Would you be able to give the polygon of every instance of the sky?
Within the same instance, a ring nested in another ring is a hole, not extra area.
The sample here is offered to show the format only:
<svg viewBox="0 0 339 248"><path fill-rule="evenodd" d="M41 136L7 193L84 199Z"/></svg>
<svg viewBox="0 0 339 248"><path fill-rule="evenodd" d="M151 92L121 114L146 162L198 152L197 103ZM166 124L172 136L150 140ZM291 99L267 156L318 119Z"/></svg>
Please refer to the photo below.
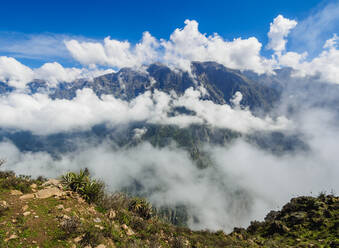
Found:
<svg viewBox="0 0 339 248"><path fill-rule="evenodd" d="M36 48L25 47L26 55L11 49L1 48L10 43L16 43L21 40L26 40L33 36L45 35L58 41L64 37L73 37L100 40L108 36L118 40L127 40L133 44L139 42L144 31L149 31L154 37L167 39L176 28L182 28L186 19L195 20L199 23L199 31L208 35L217 33L225 39L230 40L236 37L246 38L254 36L263 44L267 44L268 40L269 23L280 14L289 19L294 19L299 22L306 19L309 15L331 2L338 1L321 1L317 0L299 1L286 0L282 1L253 1L249 0L237 1L176 1L110 1L106 0L90 1L32 1L4 0L1 5L0 28L0 55L11 55L27 65L36 68L49 60L45 56L28 56L28 50ZM62 49L55 54L51 54L51 57L67 66L79 65L67 55L67 51ZM263 54L268 55L270 51L262 50ZM328 33L326 38L330 37ZM334 29L338 29L338 25Z"/></svg>

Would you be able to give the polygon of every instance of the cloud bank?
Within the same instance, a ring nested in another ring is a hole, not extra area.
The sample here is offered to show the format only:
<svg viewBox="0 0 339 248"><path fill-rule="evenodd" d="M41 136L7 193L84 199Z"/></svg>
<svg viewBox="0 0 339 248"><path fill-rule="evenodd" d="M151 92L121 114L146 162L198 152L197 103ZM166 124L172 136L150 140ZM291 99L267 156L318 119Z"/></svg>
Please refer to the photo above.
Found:
<svg viewBox="0 0 339 248"><path fill-rule="evenodd" d="M129 102L118 99L110 95L105 95L100 98L90 89L86 88L82 90L78 90L75 98L71 100L61 99L51 99L47 94L37 93L32 95L28 95L24 93L17 92L6 95L0 96L0 106L1 112L0 127L10 129L27 130L37 134L43 135L61 132L66 132L78 130L89 130L92 126L104 123L109 126L121 125L136 122L143 122L155 124L171 124L186 127L192 124L205 124L220 128L227 128L244 133L254 130L282 130L288 128L289 123L287 119L283 117L279 117L274 120L269 117L263 119L255 116L247 109L241 109L238 105L234 108L226 104L222 105L216 104L211 101L201 99L201 92L192 88L187 89L184 95L179 97L174 94L168 94L158 91L152 93L148 91ZM194 111L197 115L187 115L181 114L172 116L168 114L176 107L185 107L186 109ZM237 102L241 96L239 91Z"/></svg>

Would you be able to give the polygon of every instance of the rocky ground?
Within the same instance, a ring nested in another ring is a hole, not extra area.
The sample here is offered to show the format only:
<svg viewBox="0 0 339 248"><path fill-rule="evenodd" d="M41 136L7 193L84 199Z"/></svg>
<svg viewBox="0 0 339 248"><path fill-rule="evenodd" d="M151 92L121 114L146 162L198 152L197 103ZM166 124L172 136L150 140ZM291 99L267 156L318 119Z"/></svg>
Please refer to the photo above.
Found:
<svg viewBox="0 0 339 248"><path fill-rule="evenodd" d="M263 222L254 221L247 229L237 228L230 234L225 234L224 232L192 231L188 228L176 227L154 216L141 215L140 211L126 207L130 199L120 193L109 197L110 209L87 203L79 194L65 188L60 181L55 179L43 180L32 180L26 177L18 177L12 174L2 172L0 179L0 247L95 247L99 248L110 247L339 247L339 197L323 194L316 198L312 197L302 197L294 198L279 211L271 211Z"/></svg>

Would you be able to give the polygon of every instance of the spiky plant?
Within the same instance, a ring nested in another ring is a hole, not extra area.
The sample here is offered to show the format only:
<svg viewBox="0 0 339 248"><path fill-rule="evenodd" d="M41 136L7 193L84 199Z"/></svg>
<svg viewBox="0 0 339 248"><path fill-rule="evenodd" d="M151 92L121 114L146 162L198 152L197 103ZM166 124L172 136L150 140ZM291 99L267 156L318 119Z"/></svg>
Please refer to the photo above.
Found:
<svg viewBox="0 0 339 248"><path fill-rule="evenodd" d="M62 176L62 183L65 187L70 189L73 191L77 192L82 188L90 181L88 173L84 170L80 170L80 171L78 174L73 172L69 172Z"/></svg>
<svg viewBox="0 0 339 248"><path fill-rule="evenodd" d="M144 199L142 198L136 197L132 199L131 200L129 203L129 210L134 212L144 219L150 219L152 215L152 208L151 204Z"/></svg>

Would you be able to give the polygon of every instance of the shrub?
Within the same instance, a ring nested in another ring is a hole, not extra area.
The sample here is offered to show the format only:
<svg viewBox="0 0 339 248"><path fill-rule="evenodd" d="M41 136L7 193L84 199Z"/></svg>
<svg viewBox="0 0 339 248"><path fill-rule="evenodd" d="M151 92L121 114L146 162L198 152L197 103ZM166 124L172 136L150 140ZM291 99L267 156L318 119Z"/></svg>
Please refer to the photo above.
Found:
<svg viewBox="0 0 339 248"><path fill-rule="evenodd" d="M80 170L79 174L73 172L69 172L66 174L62 176L62 184L67 188L68 188L73 191L78 193L89 203L94 203L98 202L103 198L104 194L104 186L103 182L96 180L92 180L89 175L89 173L87 169L83 170Z"/></svg>
<svg viewBox="0 0 339 248"><path fill-rule="evenodd" d="M98 206L99 206L103 209L107 210L112 209L116 210L123 209L127 209L129 204L130 200L124 193L115 193L111 195L104 194L102 198L97 201Z"/></svg>
<svg viewBox="0 0 339 248"><path fill-rule="evenodd" d="M104 185L101 181L93 180L94 181L89 181L80 188L79 189L78 191L81 196L89 203L94 203L96 202L103 197L104 193Z"/></svg>
<svg viewBox="0 0 339 248"><path fill-rule="evenodd" d="M16 177L14 173L10 171L0 172L0 178L4 180L1 180L0 183L0 188L7 189L15 189L20 191L24 193L28 193L32 191L31 190L30 185L35 181L29 178L31 177L22 176Z"/></svg>
<svg viewBox="0 0 339 248"><path fill-rule="evenodd" d="M130 200L128 208L129 210L137 214L141 217L145 219L150 219L152 215L152 208L151 204L144 199L142 198L135 197Z"/></svg>
<svg viewBox="0 0 339 248"><path fill-rule="evenodd" d="M80 188L81 188L86 184L88 183L89 179L89 177L85 171L81 170L80 171L78 174L74 172L69 172L62 176L62 184L68 188L75 192L78 192Z"/></svg>
<svg viewBox="0 0 339 248"><path fill-rule="evenodd" d="M77 233L80 223L79 219L75 217L72 216L70 219L66 219L61 222L60 225L61 229L68 235L73 235L71 234Z"/></svg>
<svg viewBox="0 0 339 248"><path fill-rule="evenodd" d="M100 231L96 228L92 226L90 226L85 230L84 235L80 242L81 245L84 246L90 246L94 247L98 245L101 237L102 237L102 235Z"/></svg>

